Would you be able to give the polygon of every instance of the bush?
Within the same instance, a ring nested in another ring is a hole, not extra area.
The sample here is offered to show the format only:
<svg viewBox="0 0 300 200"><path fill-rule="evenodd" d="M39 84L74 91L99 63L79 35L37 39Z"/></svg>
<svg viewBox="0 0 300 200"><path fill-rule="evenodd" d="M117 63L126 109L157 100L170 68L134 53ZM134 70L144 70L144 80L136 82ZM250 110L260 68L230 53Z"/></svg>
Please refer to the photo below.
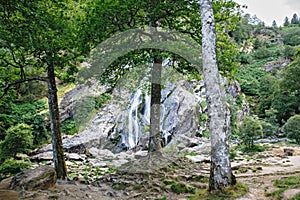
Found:
<svg viewBox="0 0 300 200"><path fill-rule="evenodd" d="M284 130L286 133L288 138L291 139L295 139L297 144L300 144L300 115L296 115L292 117L288 119L288 120L284 126Z"/></svg>
<svg viewBox="0 0 300 200"><path fill-rule="evenodd" d="M0 113L0 132L5 132L8 128L18 125L16 124L24 123L32 126L33 129L34 145L38 145L49 138L49 134L46 128L46 121L44 120L45 116L40 113L46 110L46 104L42 101L38 101L31 103L6 103L2 108L0 107L1 112ZM0 134L0 140L4 140L5 134Z"/></svg>
<svg viewBox="0 0 300 200"><path fill-rule="evenodd" d="M255 119L251 117L247 116L242 123L239 128L239 131L243 140L243 142L246 146L246 149L252 149L254 146L254 139L256 139L262 136L263 132L262 126L259 120Z"/></svg>
<svg viewBox="0 0 300 200"><path fill-rule="evenodd" d="M31 162L30 161L22 160L16 160L13 158L9 158L11 159L7 159L1 164L0 169L0 180L1 180L15 174L20 172L25 169L31 166Z"/></svg>
<svg viewBox="0 0 300 200"><path fill-rule="evenodd" d="M271 51L265 47L262 47L260 48L254 52L254 57L258 59L262 59L270 57L273 55L272 51Z"/></svg>
<svg viewBox="0 0 300 200"><path fill-rule="evenodd" d="M73 134L77 133L76 123L75 123L74 119L68 119L64 121L61 124L62 133L65 134L69 135L73 135Z"/></svg>
<svg viewBox="0 0 300 200"><path fill-rule="evenodd" d="M279 128L275 126L270 123L263 121L261 123L263 131L263 137L268 137L273 136L277 134L277 129Z"/></svg>
<svg viewBox="0 0 300 200"><path fill-rule="evenodd" d="M21 123L8 129L6 132L5 140L0 143L0 158L4 159L12 157L15 157L17 153L27 153L29 149L33 146L33 138L32 131L33 131L32 127L26 124Z"/></svg>

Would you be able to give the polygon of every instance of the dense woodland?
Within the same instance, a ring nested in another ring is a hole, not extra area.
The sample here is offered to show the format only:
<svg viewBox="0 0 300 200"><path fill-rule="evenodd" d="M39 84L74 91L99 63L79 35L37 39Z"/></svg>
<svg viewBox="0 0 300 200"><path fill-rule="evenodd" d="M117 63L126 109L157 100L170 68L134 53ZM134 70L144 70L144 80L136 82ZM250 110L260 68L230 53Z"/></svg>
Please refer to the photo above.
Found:
<svg viewBox="0 0 300 200"><path fill-rule="evenodd" d="M197 1L102 1L94 0L78 1L74 0L60 1L37 0L33 1L19 1L5 0L1 2L0 43L0 178L3 179L31 166L31 161L27 158L22 158L21 154L29 154L33 150L54 141L61 145L61 135L74 135L80 130L72 118L60 122L58 108L59 102L64 93L74 87L77 74L82 67L81 63L88 62L90 53L98 44L114 35L131 29L149 26L167 28L187 35L201 45L202 41L200 9ZM230 107L232 135L229 142L238 141L240 149L247 153L263 150L253 141L264 138L274 139L289 138L292 143L300 144L300 21L298 15L292 13L283 20L284 24L280 27L275 20L269 28L259 18L241 12L241 6L231 1L217 0L213 2L217 40L216 46L218 67L221 75L227 77L230 82L238 81L250 107L250 114L239 124L236 112L242 104L243 98ZM197 70L183 58L170 52L143 49L133 51L115 60L100 78L103 84L109 84L112 90L121 76L139 64L170 58L178 63L174 70L186 75L187 79L194 80L202 79ZM96 102L95 109L99 109L111 99L110 93L95 97ZM66 168L63 157L58 156L56 162L62 169ZM57 174L62 178L66 176L66 171L62 171ZM211 137L209 132L202 137ZM59 147L57 154L64 150Z"/></svg>

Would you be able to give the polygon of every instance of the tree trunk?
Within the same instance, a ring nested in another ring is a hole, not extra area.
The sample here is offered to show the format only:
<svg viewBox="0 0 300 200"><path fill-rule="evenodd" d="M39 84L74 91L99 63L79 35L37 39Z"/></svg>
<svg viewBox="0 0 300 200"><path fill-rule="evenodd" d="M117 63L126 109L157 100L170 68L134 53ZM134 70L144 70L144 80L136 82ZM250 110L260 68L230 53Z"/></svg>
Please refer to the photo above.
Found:
<svg viewBox="0 0 300 200"><path fill-rule="evenodd" d="M153 65L151 73L152 78L151 85L151 100L150 121L150 131L149 148L149 152L160 151L162 151L162 144L160 130L160 117L161 95L161 84L162 62L162 57L158 55L155 55L156 51L154 51L154 58Z"/></svg>
<svg viewBox="0 0 300 200"><path fill-rule="evenodd" d="M59 113L57 94L57 91L55 79L54 64L51 62L48 66L47 70L48 80L48 95L47 93L49 107L50 119L50 123L52 138L53 159L54 165L58 179L65 179L67 175L67 170L65 162L64 153L62 143L60 124Z"/></svg>
<svg viewBox="0 0 300 200"><path fill-rule="evenodd" d="M235 178L232 173L230 160L229 157L229 153L228 134L229 128L226 123L225 106L223 100L223 93L221 90L219 75L216 57L216 37L215 24L212 6L212 0L201 0L200 3L201 18L202 24L202 49L203 69L203 73L206 90L206 98L208 107L209 123L209 127L211 138L211 160L210 173L209 190L223 190L224 187L235 184Z"/></svg>

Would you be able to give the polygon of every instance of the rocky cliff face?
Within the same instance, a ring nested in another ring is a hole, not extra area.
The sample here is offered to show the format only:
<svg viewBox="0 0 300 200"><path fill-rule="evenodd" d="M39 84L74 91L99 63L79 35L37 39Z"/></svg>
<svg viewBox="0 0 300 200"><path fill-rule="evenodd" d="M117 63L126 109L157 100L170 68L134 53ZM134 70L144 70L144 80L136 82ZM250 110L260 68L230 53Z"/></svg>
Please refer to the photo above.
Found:
<svg viewBox="0 0 300 200"><path fill-rule="evenodd" d="M109 103L98 110L98 111L83 131L70 138L65 138L63 141L64 148L67 152L84 153L93 147L100 149L108 149L114 152L133 149L134 150L143 149L147 147L149 134L150 110L150 97L147 92L140 89L132 93L125 90L116 88L112 94L113 98ZM182 80L177 82L167 83L162 91L161 127L162 129L161 135L165 146L171 141L180 147L188 146L190 138L202 136L203 131L207 129L207 118L205 113L207 109L205 101L205 87L203 81L190 81ZM228 84L226 79L222 79L223 84L226 89L227 97L232 99L233 105L238 98L242 98L241 108L238 112L238 120L242 120L244 115L249 112L249 108L241 92L238 82ZM62 103L69 106L61 106L63 115L63 119L73 116L75 112L76 96L82 93L84 89L75 88L64 96ZM50 145L43 151L52 149Z"/></svg>

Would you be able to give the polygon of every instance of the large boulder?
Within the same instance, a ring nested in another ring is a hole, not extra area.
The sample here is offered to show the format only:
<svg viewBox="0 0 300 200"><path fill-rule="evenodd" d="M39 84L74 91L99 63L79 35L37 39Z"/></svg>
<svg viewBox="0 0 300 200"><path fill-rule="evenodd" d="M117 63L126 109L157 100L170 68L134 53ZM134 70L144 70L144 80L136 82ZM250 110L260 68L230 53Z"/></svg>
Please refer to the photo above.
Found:
<svg viewBox="0 0 300 200"><path fill-rule="evenodd" d="M10 189L15 190L24 190L22 189L29 190L37 190L42 189L44 190L50 188L54 186L56 182L56 173L54 168L49 166L44 165L46 166L41 166L34 169L29 169L19 173L15 176L13 178L10 183Z"/></svg>

